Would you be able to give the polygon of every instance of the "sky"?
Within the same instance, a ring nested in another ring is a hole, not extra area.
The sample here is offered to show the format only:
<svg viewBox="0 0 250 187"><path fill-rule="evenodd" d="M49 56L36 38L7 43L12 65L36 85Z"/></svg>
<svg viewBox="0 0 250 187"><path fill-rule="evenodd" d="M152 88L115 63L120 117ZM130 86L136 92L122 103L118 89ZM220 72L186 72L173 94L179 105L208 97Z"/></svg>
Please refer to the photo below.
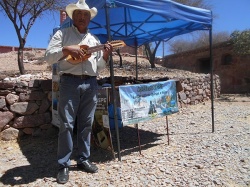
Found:
<svg viewBox="0 0 250 187"><path fill-rule="evenodd" d="M213 33L218 32L228 32L229 34L236 30L243 31L241 30L250 29L250 0L206 0L212 7L212 13L216 16L213 21ZM42 18L37 19L35 23L32 27L28 35L25 47L42 48L46 48L48 45L49 39L55 27L59 26L59 11L58 14L52 15L45 14ZM12 23L7 17L0 13L0 45L5 46L19 46L19 44L15 30ZM163 54L162 47L159 47L156 56L160 56ZM165 54L168 52L164 52Z"/></svg>

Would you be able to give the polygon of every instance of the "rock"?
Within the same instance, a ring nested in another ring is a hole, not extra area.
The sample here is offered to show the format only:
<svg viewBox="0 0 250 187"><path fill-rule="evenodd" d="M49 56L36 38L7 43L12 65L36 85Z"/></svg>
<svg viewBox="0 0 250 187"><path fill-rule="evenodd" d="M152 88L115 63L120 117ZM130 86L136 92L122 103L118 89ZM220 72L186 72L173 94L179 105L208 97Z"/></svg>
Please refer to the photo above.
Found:
<svg viewBox="0 0 250 187"><path fill-rule="evenodd" d="M12 92L9 90L0 90L0 96L5 96L9 94L10 93Z"/></svg>
<svg viewBox="0 0 250 187"><path fill-rule="evenodd" d="M37 127L41 125L46 124L51 122L51 117L50 113L43 113L45 114L40 114L24 116L19 117L15 118L13 126L15 128L19 128L17 129L22 128L33 127Z"/></svg>
<svg viewBox="0 0 250 187"><path fill-rule="evenodd" d="M14 103L14 104L10 106L10 110L13 112L23 115L28 115L33 114L37 109L38 111L39 107L36 103L30 102L17 102L19 103Z"/></svg>
<svg viewBox="0 0 250 187"><path fill-rule="evenodd" d="M178 94L180 98L180 100L186 100L186 98L187 98L185 93L183 92L179 92Z"/></svg>
<svg viewBox="0 0 250 187"><path fill-rule="evenodd" d="M34 128L24 128L22 131L26 134L30 135L34 132Z"/></svg>
<svg viewBox="0 0 250 187"><path fill-rule="evenodd" d="M19 98L20 96L20 101L25 101L38 100L42 100L46 96L44 92L40 91L34 91L30 93L20 93Z"/></svg>
<svg viewBox="0 0 250 187"><path fill-rule="evenodd" d="M28 82L26 81L19 81L15 83L15 86L19 88L28 87Z"/></svg>
<svg viewBox="0 0 250 187"><path fill-rule="evenodd" d="M39 111L38 111L41 115L41 113L45 113L49 108L51 106L51 102L46 98L45 97L42 101L41 106L40 104Z"/></svg>
<svg viewBox="0 0 250 187"><path fill-rule="evenodd" d="M204 166L200 164L196 164L195 167L199 169L203 169L204 167Z"/></svg>
<svg viewBox="0 0 250 187"><path fill-rule="evenodd" d="M13 105L15 103L19 100L19 96L11 93L6 96L6 100L9 105Z"/></svg>
<svg viewBox="0 0 250 187"><path fill-rule="evenodd" d="M6 103L5 98L6 97L0 96L0 109L4 109L2 108L6 107Z"/></svg>
<svg viewBox="0 0 250 187"><path fill-rule="evenodd" d="M15 115L15 114L9 111L3 112L0 111L0 130L1 132L3 128L13 119L14 119Z"/></svg>
<svg viewBox="0 0 250 187"><path fill-rule="evenodd" d="M1 140L5 141L16 140L17 140L17 139L19 135L19 130L11 127L12 128L9 128L1 132L0 131L0 136Z"/></svg>
<svg viewBox="0 0 250 187"><path fill-rule="evenodd" d="M14 82L6 81L2 81L4 82L0 82L0 89L4 90L5 89L14 89L15 82L14 84Z"/></svg>

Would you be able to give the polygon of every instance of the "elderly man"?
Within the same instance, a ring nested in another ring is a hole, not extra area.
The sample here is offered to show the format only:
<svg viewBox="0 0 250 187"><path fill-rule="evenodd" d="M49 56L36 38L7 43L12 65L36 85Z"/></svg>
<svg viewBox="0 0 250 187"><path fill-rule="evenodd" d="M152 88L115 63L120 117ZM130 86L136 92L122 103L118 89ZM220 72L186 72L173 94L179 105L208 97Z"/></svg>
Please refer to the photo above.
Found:
<svg viewBox="0 0 250 187"><path fill-rule="evenodd" d="M63 184L69 181L69 177L70 157L73 150L73 143L72 139L73 133L73 128L77 117L77 144L78 152L77 167L81 170L92 173L98 172L97 166L90 162L90 142L92 127L97 101L97 92L98 86L96 78L98 75L98 71L104 68L113 49L111 43L106 43L100 51L93 52L91 53L81 49L81 45L92 47L100 45L100 42L97 37L90 33L87 27L91 19L95 17L97 13L97 9L94 7L90 9L84 0L80 0L75 4L69 4L66 8L67 15L74 21L72 27L59 30L53 36L49 44L45 54L46 61L51 64L58 63L58 74L60 75L59 98L59 104L58 111L60 123L58 142L58 158L59 170L57 176L57 182Z"/></svg>

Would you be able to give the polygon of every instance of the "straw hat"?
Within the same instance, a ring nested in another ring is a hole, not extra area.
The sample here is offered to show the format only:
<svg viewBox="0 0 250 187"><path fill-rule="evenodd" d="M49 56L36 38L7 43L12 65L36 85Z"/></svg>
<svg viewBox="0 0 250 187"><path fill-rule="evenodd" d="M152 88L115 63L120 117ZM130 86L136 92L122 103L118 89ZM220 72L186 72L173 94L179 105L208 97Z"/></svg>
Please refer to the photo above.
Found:
<svg viewBox="0 0 250 187"><path fill-rule="evenodd" d="M85 0L80 0L75 4L70 4L66 6L66 11L69 17L72 19L72 17L74 10L80 9L81 10L86 10L90 12L91 18L89 19L93 19L97 14L97 9L94 7L90 9L88 5L86 4Z"/></svg>

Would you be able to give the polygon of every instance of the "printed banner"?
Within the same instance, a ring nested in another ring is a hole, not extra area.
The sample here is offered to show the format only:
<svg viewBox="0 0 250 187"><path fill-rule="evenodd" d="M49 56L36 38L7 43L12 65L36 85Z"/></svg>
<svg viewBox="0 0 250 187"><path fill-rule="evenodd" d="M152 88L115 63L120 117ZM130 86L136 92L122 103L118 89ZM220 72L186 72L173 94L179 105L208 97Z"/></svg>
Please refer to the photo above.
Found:
<svg viewBox="0 0 250 187"><path fill-rule="evenodd" d="M97 107L95 113L94 120L92 128L92 142L97 146L104 149L109 150L113 152L113 148L111 136L109 123L108 104L108 89L102 88L101 87L98 91L98 98Z"/></svg>
<svg viewBox="0 0 250 187"><path fill-rule="evenodd" d="M157 82L145 84L119 86L119 90L121 107L121 113L123 125L124 126L131 124L136 124L143 121L151 120L155 118L172 114L178 112L178 108L176 88L176 83L173 79L168 81Z"/></svg>
<svg viewBox="0 0 250 187"><path fill-rule="evenodd" d="M59 95L59 84L60 78L58 74L57 73L57 64L53 64L52 69L53 70L52 73L52 124L58 127L60 126L60 124L58 114L58 107L59 101L58 103Z"/></svg>

